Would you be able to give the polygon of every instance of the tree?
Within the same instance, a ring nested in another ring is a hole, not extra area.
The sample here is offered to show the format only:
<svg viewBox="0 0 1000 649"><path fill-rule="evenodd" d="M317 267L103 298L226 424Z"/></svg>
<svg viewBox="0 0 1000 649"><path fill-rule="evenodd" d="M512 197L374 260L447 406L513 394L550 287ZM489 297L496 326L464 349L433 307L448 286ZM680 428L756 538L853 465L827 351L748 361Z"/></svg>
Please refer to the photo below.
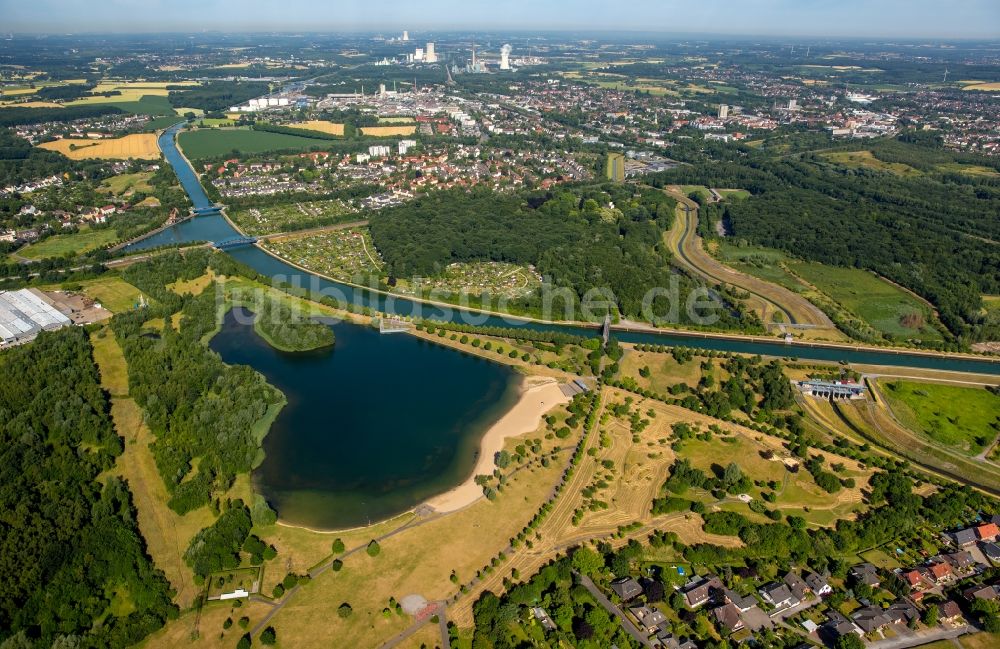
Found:
<svg viewBox="0 0 1000 649"><path fill-rule="evenodd" d="M239 641L237 642L236 649L250 649L252 646L251 634L247 633L240 637Z"/></svg>
<svg viewBox="0 0 1000 649"><path fill-rule="evenodd" d="M277 638L275 629L271 626L267 626L261 633L259 637L262 644L267 645L272 645L276 644Z"/></svg>
<svg viewBox="0 0 1000 649"><path fill-rule="evenodd" d="M930 627L936 626L938 624L939 614L939 607L935 604L930 604L925 610L922 616L922 622L926 625Z"/></svg>
<svg viewBox="0 0 1000 649"><path fill-rule="evenodd" d="M342 539L338 537L333 541L332 546L332 554L342 554L345 550L345 545Z"/></svg>
<svg viewBox="0 0 1000 649"><path fill-rule="evenodd" d="M834 645L834 649L865 649L865 644L859 636L851 631L838 637Z"/></svg>
<svg viewBox="0 0 1000 649"><path fill-rule="evenodd" d="M573 568L584 575L591 576L595 574L603 567L604 563L603 557L593 550L587 547L581 547L574 552L572 558L572 564Z"/></svg>
<svg viewBox="0 0 1000 649"><path fill-rule="evenodd" d="M374 557L378 556L381 550L380 546L377 541L372 539L366 548L366 552L369 556Z"/></svg>
<svg viewBox="0 0 1000 649"><path fill-rule="evenodd" d="M353 610L350 604L345 602L338 607L337 612L338 616L343 619L349 618L352 614Z"/></svg>

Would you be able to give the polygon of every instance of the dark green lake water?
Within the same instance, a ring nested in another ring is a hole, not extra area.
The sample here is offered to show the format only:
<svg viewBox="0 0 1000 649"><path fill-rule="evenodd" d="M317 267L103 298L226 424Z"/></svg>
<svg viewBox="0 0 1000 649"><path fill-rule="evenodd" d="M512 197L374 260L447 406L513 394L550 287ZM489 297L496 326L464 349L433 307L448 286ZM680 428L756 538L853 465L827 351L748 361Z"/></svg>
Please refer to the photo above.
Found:
<svg viewBox="0 0 1000 649"><path fill-rule="evenodd" d="M457 485L472 473L483 432L513 405L517 398L520 376L507 367L402 334L381 335L373 328L344 323L333 325L337 343L332 350L288 354L271 348L235 311L227 314L222 330L212 339L211 346L227 363L248 365L260 372L289 399L264 441L265 461L252 474L255 489L267 499L285 522L316 528L335 529L364 525L395 515Z"/></svg>

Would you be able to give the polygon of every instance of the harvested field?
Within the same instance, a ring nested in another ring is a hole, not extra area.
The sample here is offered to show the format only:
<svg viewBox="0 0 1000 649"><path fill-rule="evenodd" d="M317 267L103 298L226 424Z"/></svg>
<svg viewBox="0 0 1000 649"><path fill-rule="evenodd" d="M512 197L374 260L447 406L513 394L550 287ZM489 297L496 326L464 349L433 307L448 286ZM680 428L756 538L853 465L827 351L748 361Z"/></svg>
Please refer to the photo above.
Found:
<svg viewBox="0 0 1000 649"><path fill-rule="evenodd" d="M363 135L378 137L405 136L413 135L416 131L416 125L411 125L407 126L387 126L363 127L360 129Z"/></svg>
<svg viewBox="0 0 1000 649"><path fill-rule="evenodd" d="M294 128L320 132L337 136L343 136L345 127L343 123L336 123L320 120L311 120L307 121L292 123L287 126Z"/></svg>
<svg viewBox="0 0 1000 649"><path fill-rule="evenodd" d="M98 158L103 159L158 159L160 155L155 134L131 134L120 138L96 140L69 138L42 143L38 147L62 153L71 159L77 160Z"/></svg>

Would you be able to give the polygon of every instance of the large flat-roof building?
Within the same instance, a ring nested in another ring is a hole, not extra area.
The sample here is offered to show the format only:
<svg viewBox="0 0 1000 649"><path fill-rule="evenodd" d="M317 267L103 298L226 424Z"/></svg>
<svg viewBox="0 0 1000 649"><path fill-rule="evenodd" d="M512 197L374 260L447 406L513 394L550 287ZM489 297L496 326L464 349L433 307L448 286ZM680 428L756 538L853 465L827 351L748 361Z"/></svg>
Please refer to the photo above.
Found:
<svg viewBox="0 0 1000 649"><path fill-rule="evenodd" d="M23 289L15 291L0 291L0 346L6 346L33 339L41 330L53 330L71 324L71 320L48 302L40 291L33 289Z"/></svg>

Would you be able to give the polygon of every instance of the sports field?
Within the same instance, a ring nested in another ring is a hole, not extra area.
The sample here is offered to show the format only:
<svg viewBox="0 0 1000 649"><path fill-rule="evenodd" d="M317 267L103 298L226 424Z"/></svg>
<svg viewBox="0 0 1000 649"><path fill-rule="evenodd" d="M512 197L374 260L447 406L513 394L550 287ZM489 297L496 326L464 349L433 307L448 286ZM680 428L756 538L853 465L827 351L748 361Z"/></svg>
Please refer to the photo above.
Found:
<svg viewBox="0 0 1000 649"><path fill-rule="evenodd" d="M916 432L925 434L934 440L957 450L973 455L980 453L993 442L1000 432L1000 397L982 388L966 387L898 380L900 381L882 381L883 393L890 403L893 412L903 425Z"/></svg>
<svg viewBox="0 0 1000 649"><path fill-rule="evenodd" d="M262 131L255 131L247 129L226 129L218 128L183 132L179 134L178 141L184 153L189 159L196 160L227 155L235 150L242 153L258 153L283 150L304 151L322 147L322 141L317 139Z"/></svg>
<svg viewBox="0 0 1000 649"><path fill-rule="evenodd" d="M360 129L363 135L376 137L409 136L416 132L416 125L410 125L408 126L386 126L364 127Z"/></svg>
<svg viewBox="0 0 1000 649"><path fill-rule="evenodd" d="M344 123L335 123L323 120L307 120L309 121L297 122L289 124L288 127L321 132L331 135L340 136L344 135Z"/></svg>
<svg viewBox="0 0 1000 649"><path fill-rule="evenodd" d="M99 158L104 159L158 159L160 155L155 134L129 134L120 138L99 140L68 138L38 144L39 147L59 152L74 160Z"/></svg>

